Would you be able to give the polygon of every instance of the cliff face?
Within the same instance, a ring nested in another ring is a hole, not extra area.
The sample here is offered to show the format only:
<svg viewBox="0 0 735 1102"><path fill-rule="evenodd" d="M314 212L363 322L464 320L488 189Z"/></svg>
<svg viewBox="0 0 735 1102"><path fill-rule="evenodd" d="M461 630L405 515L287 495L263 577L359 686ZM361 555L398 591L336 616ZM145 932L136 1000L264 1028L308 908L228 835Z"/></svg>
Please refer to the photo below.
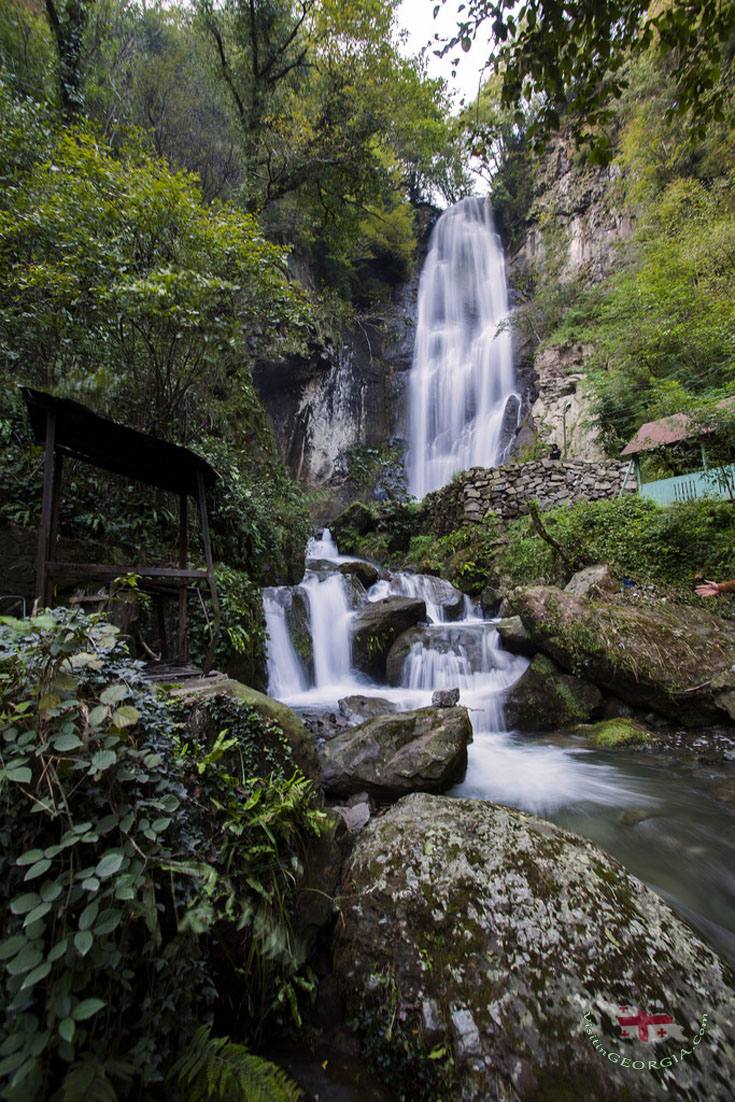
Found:
<svg viewBox="0 0 735 1102"><path fill-rule="evenodd" d="M388 443L405 443L406 387L412 359L416 318L418 275L398 290L394 303L382 309L380 315L360 319L352 329L344 331L340 348L317 349L309 360L259 364L253 378L266 409L272 419L283 457L291 470L309 490L328 487L332 492L330 506L337 512L351 497L347 483L350 448Z"/></svg>
<svg viewBox="0 0 735 1102"><path fill-rule="evenodd" d="M560 285L578 282L588 285L600 282L610 275L620 248L632 236L635 226L632 216L623 208L620 196L620 171L615 165L604 168L588 166L577 156L572 143L560 136L539 164L537 180L537 197L530 212L525 242L512 258L509 267L512 283L518 287L537 291L544 281L557 281ZM536 397L530 406L529 427L546 446L555 441L571 458L594 462L604 456L593 422L589 396L585 389L585 363L592 350L586 346L545 344L535 351L533 338L525 349L526 358L532 361Z"/></svg>

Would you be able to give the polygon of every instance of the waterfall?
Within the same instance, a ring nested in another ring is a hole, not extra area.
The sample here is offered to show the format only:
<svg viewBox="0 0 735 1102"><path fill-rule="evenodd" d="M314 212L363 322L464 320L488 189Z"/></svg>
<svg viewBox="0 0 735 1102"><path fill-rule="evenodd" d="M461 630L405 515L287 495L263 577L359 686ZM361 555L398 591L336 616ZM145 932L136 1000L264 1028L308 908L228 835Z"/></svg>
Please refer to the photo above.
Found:
<svg viewBox="0 0 735 1102"><path fill-rule="evenodd" d="M305 690L307 686L306 675L291 640L285 614L291 605L291 590L287 587L270 587L263 590L263 603L267 634L267 646L266 650L268 691L274 698L283 699Z"/></svg>
<svg viewBox="0 0 735 1102"><path fill-rule="evenodd" d="M351 614L347 593L346 579L340 573L331 573L324 576L316 572L307 570L303 586L308 598L310 611L310 622L313 650L315 687L320 689L329 686L337 686L349 680L352 654L350 626Z"/></svg>
<svg viewBox="0 0 735 1102"><path fill-rule="evenodd" d="M417 331L409 388L410 443L408 457L409 490L417 499L449 482L454 473L475 466L493 466L502 461L509 442L508 435L517 426L520 403L515 387L510 329L499 325L508 320L508 307L503 253L493 225L490 207L484 199L466 199L443 213L433 232L419 287Z"/></svg>

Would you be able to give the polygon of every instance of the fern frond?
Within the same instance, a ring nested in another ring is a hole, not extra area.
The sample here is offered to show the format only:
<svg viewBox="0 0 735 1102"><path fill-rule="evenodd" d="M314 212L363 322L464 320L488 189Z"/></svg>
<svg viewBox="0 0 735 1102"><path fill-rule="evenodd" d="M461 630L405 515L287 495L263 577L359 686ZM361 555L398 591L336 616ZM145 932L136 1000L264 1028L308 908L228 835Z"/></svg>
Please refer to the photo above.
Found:
<svg viewBox="0 0 735 1102"><path fill-rule="evenodd" d="M185 1054L181 1056L171 1068L168 1079L175 1079L185 1102L297 1102L301 1094L300 1088L276 1065L249 1052L247 1048L228 1039L210 1037L210 1026L201 1026L196 1031Z"/></svg>

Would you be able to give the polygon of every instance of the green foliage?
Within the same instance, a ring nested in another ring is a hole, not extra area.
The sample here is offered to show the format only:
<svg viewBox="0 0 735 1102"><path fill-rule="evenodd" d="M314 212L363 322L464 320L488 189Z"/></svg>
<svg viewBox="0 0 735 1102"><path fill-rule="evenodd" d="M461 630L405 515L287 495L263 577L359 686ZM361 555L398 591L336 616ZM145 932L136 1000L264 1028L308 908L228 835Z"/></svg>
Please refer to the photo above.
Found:
<svg viewBox="0 0 735 1102"><path fill-rule="evenodd" d="M8 369L44 386L60 386L68 396L95 397L97 405L140 428L173 434L184 443L221 413L233 414L254 402L247 366L266 347L271 355L294 347L302 315L301 300L285 279L283 252L265 242L252 219L222 205L205 210L195 181L131 145L117 158L91 131L81 128L62 133L48 158L43 157L16 183L12 208L0 212L0 357ZM218 394L224 391L231 408L218 410Z"/></svg>
<svg viewBox="0 0 735 1102"><path fill-rule="evenodd" d="M296 1007L295 991L310 984L295 974L304 957L291 928L292 889L302 870L307 839L321 829L321 816L311 808L311 785L296 773L287 780L283 766L263 779L248 769L248 745L283 738L245 705L230 706L231 730L208 750L184 733L182 711L152 697L137 664L126 659L112 624L61 610L27 621L0 619L0 874L3 1025L0 1029L0 1076L7 1077L2 1095L9 1099L47 1099L59 1087L63 1098L128 1098L154 1089L192 1033L197 1019L226 1004L233 973L238 975L240 1025L254 1035L285 1002Z"/></svg>
<svg viewBox="0 0 735 1102"><path fill-rule="evenodd" d="M606 501L583 502L550 510L542 516L547 532L562 545L568 558L578 568L606 561L618 576L641 582L655 581L681 587L690 594L697 574L717 578L731 571L735 518L731 504L724 501L704 500L662 508L649 500L631 495ZM557 552L534 533L529 519L525 518L508 526L508 542L497 561L497 571L512 584L553 583L567 580L568 571Z"/></svg>
<svg viewBox="0 0 735 1102"><path fill-rule="evenodd" d="M202 1026L195 1033L187 1052L181 1056L171 1070L170 1078L175 1079L182 1092L183 1102L200 1102L204 1100L222 1100L237 1097L245 1098L252 1102L294 1102L302 1095L298 1086L288 1079L284 1071L273 1064L249 1052L246 1047L229 1041L225 1038L211 1038L209 1026Z"/></svg>
<svg viewBox="0 0 735 1102"><path fill-rule="evenodd" d="M503 0L482 0L459 10L457 33L445 49L470 50L486 20L492 27L493 46L490 62L502 76L501 104L519 109L524 102L535 101L537 114L528 134L541 149L566 115L579 142L589 144L590 158L599 163L608 162L612 154L610 135L603 127L613 118L615 105L629 83L625 65L629 57L645 56L649 51L663 61L670 58L677 96L666 112L669 118L684 117L691 135L702 136L712 119L721 120L728 108L727 89L720 76L730 61L734 7L729 0L715 8L705 0L679 0L651 6L646 0L616 0L602 5L593 0L573 0L563 5L554 0L512 7Z"/></svg>

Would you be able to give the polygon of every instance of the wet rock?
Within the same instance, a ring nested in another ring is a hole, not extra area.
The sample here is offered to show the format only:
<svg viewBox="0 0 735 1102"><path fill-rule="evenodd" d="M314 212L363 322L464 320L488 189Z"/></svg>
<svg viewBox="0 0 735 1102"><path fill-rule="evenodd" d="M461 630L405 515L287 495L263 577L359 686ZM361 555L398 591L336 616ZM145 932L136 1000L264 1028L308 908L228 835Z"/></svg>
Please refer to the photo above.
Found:
<svg viewBox="0 0 735 1102"><path fill-rule="evenodd" d="M442 689L438 690L433 693L431 702L433 707L452 707L457 705L459 700L460 692L459 687L448 689Z"/></svg>
<svg viewBox="0 0 735 1102"><path fill-rule="evenodd" d="M365 827L344 867L341 913L334 940L334 964L348 1013L367 1010L378 1033L400 1018L426 1053L425 1073L438 1065L427 1057L437 1039L451 1037L457 1056L452 1083L438 1083L432 1097L473 1102L512 1098L519 1102L589 1099L611 1102L706 1098L710 1102L731 1100L735 995L733 972L660 898L589 841L538 818L488 802L415 794L405 798ZM649 1044L623 1034L617 1018L623 1005L632 1015L662 1013L672 1017L676 1036ZM431 1039L421 1035L427 1001L434 1005ZM646 1061L673 1055L678 1059L650 1075ZM628 1065L605 1058L607 1051L618 1054Z"/></svg>
<svg viewBox="0 0 735 1102"><path fill-rule="evenodd" d="M338 544L348 530L359 535L364 535L374 529L376 525L376 521L369 508L360 502L353 502L331 521L329 526L332 535Z"/></svg>
<svg viewBox="0 0 735 1102"><path fill-rule="evenodd" d="M290 590L290 600L286 608L285 617L287 627L291 641L308 675L309 682L313 681L314 662L313 657L313 645L310 627L310 612L308 599L304 590L300 586Z"/></svg>
<svg viewBox="0 0 735 1102"><path fill-rule="evenodd" d="M717 674L712 678L711 686L717 705L729 714L731 718L735 719L735 665L731 665Z"/></svg>
<svg viewBox="0 0 735 1102"><path fill-rule="evenodd" d="M723 722L723 710L718 702L719 691L712 689L712 679L730 667L735 649L735 627L709 612L691 607L681 608L671 604L631 605L613 601L583 599L554 587L538 586L514 591L511 604L536 645L563 668L604 688L633 707L649 709L691 727Z"/></svg>
<svg viewBox="0 0 735 1102"><path fill-rule="evenodd" d="M338 705L340 714L352 725L358 724L368 719L396 712L398 708L397 704L383 698L354 695L339 700Z"/></svg>
<svg viewBox="0 0 735 1102"><path fill-rule="evenodd" d="M367 590L372 585L380 578L380 571L372 564L363 560L355 560L338 564L337 568L342 574L356 578Z"/></svg>
<svg viewBox="0 0 735 1102"><path fill-rule="evenodd" d="M564 672L553 661L543 654L536 654L523 674L506 692L504 710L506 726L510 729L532 732L546 730L554 730L585 721L601 708L603 699L600 690L590 682Z"/></svg>
<svg viewBox="0 0 735 1102"><path fill-rule="evenodd" d="M394 596L367 604L356 613L353 625L353 665L377 681L384 681L386 673L386 657L395 640L401 633L426 618L426 606L423 600Z"/></svg>
<svg viewBox="0 0 735 1102"><path fill-rule="evenodd" d="M573 733L584 737L598 747L609 747L639 745L650 742L652 736L650 731L642 724L627 717L620 717L612 719L607 719L595 724L583 724L573 728Z"/></svg>
<svg viewBox="0 0 735 1102"><path fill-rule="evenodd" d="M462 778L467 766L467 746L472 740L472 731L466 708L457 707L442 709L428 708L379 717L343 732L322 747L319 753L323 788L331 795L344 795L364 790L381 801L394 800L409 792L422 791L438 792Z"/></svg>
<svg viewBox="0 0 735 1102"><path fill-rule="evenodd" d="M498 620L495 626L505 648L513 653L533 656L538 649L530 634L524 626L520 616L509 616Z"/></svg>
<svg viewBox="0 0 735 1102"><path fill-rule="evenodd" d="M502 591L491 586L485 586L479 597L479 602L484 616L492 616L498 609L503 598Z"/></svg>
<svg viewBox="0 0 735 1102"><path fill-rule="evenodd" d="M564 588L565 592L581 597L609 594L618 592L620 588L619 582L612 574L608 564L598 564L586 568L574 574L570 580Z"/></svg>

